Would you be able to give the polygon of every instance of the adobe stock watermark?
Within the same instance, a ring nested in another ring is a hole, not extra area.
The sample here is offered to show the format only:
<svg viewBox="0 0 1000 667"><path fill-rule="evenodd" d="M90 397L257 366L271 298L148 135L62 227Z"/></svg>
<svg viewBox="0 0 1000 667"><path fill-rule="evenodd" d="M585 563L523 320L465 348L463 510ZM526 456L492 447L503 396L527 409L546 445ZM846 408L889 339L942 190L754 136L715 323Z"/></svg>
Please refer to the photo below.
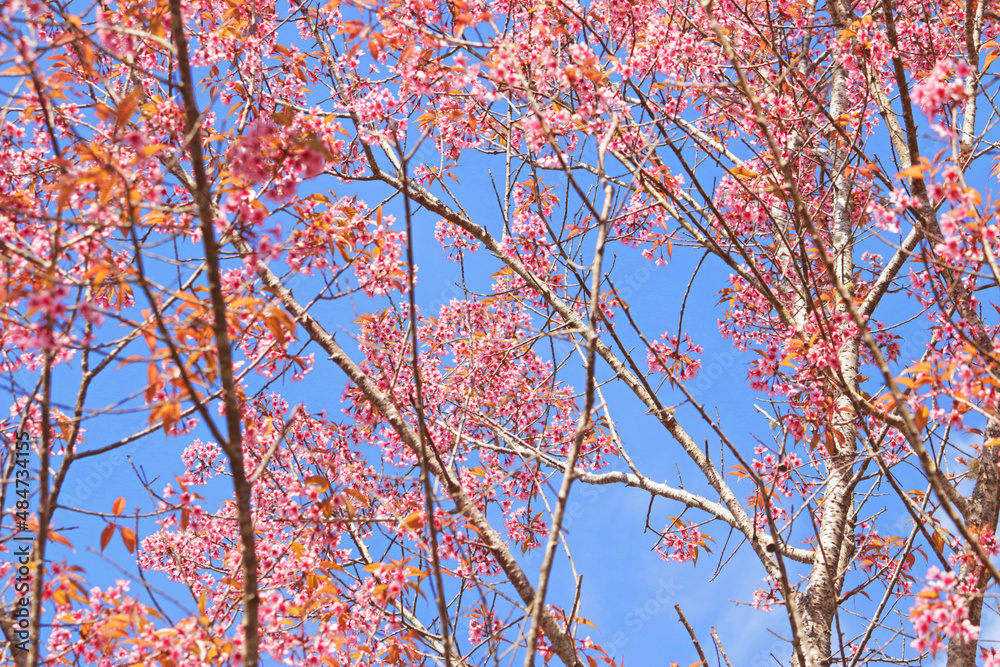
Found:
<svg viewBox="0 0 1000 667"><path fill-rule="evenodd" d="M612 280L620 298L631 306L631 299L648 288L650 283L663 268L654 261L639 259L637 264L627 271L622 270L613 276ZM553 341L553 346L556 358L561 360L571 354L576 348L576 344L565 336L554 336Z"/></svg>
<svg viewBox="0 0 1000 667"><path fill-rule="evenodd" d="M793 648L790 642L786 641L775 640L770 647L755 654L751 659L749 663L749 667L773 667L777 664L785 664L789 663L794 652Z"/></svg>
<svg viewBox="0 0 1000 667"><path fill-rule="evenodd" d="M710 360L703 359L702 366L695 378L685 384L689 392L696 397L702 396L707 392L722 378L732 379L730 371L737 363L737 357L735 352L731 350L724 350L712 356Z"/></svg>
<svg viewBox="0 0 1000 667"><path fill-rule="evenodd" d="M28 534L29 529L30 501L32 483L29 467L30 439L27 431L18 432L17 440L13 447L14 469L13 467L14 498L12 514L14 518L16 531L12 539L15 543L9 552L12 559L11 566L14 573L14 586L15 598L11 613L13 637L8 638L16 649L28 654L31 634L30 611L32 602L31 585L31 545L32 539Z"/></svg>
<svg viewBox="0 0 1000 667"><path fill-rule="evenodd" d="M682 589L672 576L660 578L656 583L650 595L643 601L635 605L624 615L622 620L628 631L620 630L613 633L608 641L602 643L602 648L611 656L620 655L622 650L641 632L652 622L659 619L663 614L672 610L674 603Z"/></svg>

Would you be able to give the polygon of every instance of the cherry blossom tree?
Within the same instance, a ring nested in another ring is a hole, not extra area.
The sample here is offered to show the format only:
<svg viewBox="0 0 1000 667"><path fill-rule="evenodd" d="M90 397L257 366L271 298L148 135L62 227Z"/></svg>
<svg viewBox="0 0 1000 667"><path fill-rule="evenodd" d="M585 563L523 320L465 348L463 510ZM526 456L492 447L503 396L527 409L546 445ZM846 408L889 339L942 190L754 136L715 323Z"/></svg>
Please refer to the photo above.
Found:
<svg viewBox="0 0 1000 667"><path fill-rule="evenodd" d="M588 485L625 487L671 513L646 536L666 568L687 568L710 555L765 580L752 601L786 643L784 660L803 666L917 663L944 655L949 666L999 665L1000 652L978 638L994 604L1000 483L1000 372L993 299L999 284L995 155L997 18L985 1L540 0L118 1L4 0L0 16L3 116L0 120L0 331L9 415L3 421L0 552L32 539L28 586L11 558L0 565L6 654L14 665L352 665L621 664L588 621L565 521L572 497ZM98 506L68 501L67 482L82 465L115 456L141 441L130 461L149 495ZM90 581L76 559L86 545L99 552L115 541L134 554L130 581ZM19 521L15 469L22 433L30 441L35 474L30 521ZM740 361L721 383L704 374L719 350ZM431 305L427 275L445 275L455 297ZM653 472L663 453L700 479ZM706 634L677 610L702 661ZM555 579L570 576L576 598L554 601ZM756 410L757 422L725 418L738 401ZM660 308L633 307L640 291L662 295ZM641 432L622 415L637 407L647 412ZM716 654L725 657L725 629L711 629ZM26 613L30 639L17 634Z"/></svg>

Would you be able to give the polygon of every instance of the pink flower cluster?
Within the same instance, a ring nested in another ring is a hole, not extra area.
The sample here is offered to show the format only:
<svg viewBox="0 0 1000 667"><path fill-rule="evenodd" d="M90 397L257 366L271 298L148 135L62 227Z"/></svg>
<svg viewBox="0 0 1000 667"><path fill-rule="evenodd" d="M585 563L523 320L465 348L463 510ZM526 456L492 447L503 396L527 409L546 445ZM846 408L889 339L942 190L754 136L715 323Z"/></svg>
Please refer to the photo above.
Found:
<svg viewBox="0 0 1000 667"><path fill-rule="evenodd" d="M245 134L235 146L230 156L232 170L237 175L245 178L252 183L261 183L271 176L272 166L266 158L271 151L271 145L277 136L276 128L272 123L259 121L251 125Z"/></svg>
<svg viewBox="0 0 1000 667"><path fill-rule="evenodd" d="M1000 542L992 529L984 528L978 537L980 544L986 553L992 556L997 556L1000 552Z"/></svg>
<svg viewBox="0 0 1000 667"><path fill-rule="evenodd" d="M770 452L766 452L763 446L758 445L754 450L755 454L762 457L761 459L754 459L751 466L767 484L787 497L791 497L794 483L791 477L791 472L803 464L801 459L796 453L790 453L780 459Z"/></svg>
<svg viewBox="0 0 1000 667"><path fill-rule="evenodd" d="M879 229L892 233L900 233L899 218L906 208L919 205L919 200L901 188L897 188L891 194L888 202L884 205L873 201L869 204L868 209L874 223Z"/></svg>
<svg viewBox="0 0 1000 667"><path fill-rule="evenodd" d="M67 308L64 302L68 294L68 289L63 285L57 285L51 288L32 292L28 299L28 305L29 311L41 313L45 319L54 320L62 319L67 314Z"/></svg>
<svg viewBox="0 0 1000 667"><path fill-rule="evenodd" d="M698 547L704 545L705 536L693 525L685 525L679 520L675 520L674 524L675 528L664 532L660 543L656 546L656 550L663 560L680 562L697 561Z"/></svg>
<svg viewBox="0 0 1000 667"><path fill-rule="evenodd" d="M493 636L499 635L503 627L503 623L499 616L489 609L484 606L482 608L474 610L470 613L469 630L469 641L475 644L482 642Z"/></svg>
<svg viewBox="0 0 1000 667"><path fill-rule="evenodd" d="M915 86L911 98L932 121L949 103L963 101L966 96L965 82L961 79L970 75L971 71L968 65L964 63L957 63L949 58L943 58L937 62L932 72L925 79ZM950 81L953 73L958 76L958 80Z"/></svg>
<svg viewBox="0 0 1000 667"><path fill-rule="evenodd" d="M295 196L297 186L302 178L313 178L324 172L327 160L320 141L304 142L289 135L290 131L283 131L270 121L258 121L251 125L246 132L235 145L230 154L232 172L253 184L263 183L274 178L273 189L268 195L278 201L284 201ZM292 129L305 130L305 127Z"/></svg>
<svg viewBox="0 0 1000 667"><path fill-rule="evenodd" d="M696 376L701 367L701 360L692 356L702 354L703 348L693 343L689 335L685 333L682 340L666 332L661 338L666 343L654 342L651 349L647 353L647 361L651 371L664 374L678 380L690 380Z"/></svg>
<svg viewBox="0 0 1000 667"><path fill-rule="evenodd" d="M974 588L960 582L959 577L953 572L943 572L933 565L927 572L927 586L918 595L919 603L911 610L910 615L917 638L910 644L919 651L930 651L933 655L943 648L945 637L952 639L957 638L965 642L978 639L979 627L971 623L968 619L970 595Z"/></svg>
<svg viewBox="0 0 1000 667"><path fill-rule="evenodd" d="M447 251L449 259L460 261L465 251L473 253L480 247L479 241L466 231L442 219L436 223L434 236L436 240L442 244L442 248Z"/></svg>
<svg viewBox="0 0 1000 667"><path fill-rule="evenodd" d="M763 580L767 588L756 589L753 594L752 606L766 613L771 611L773 605L780 602L777 585L774 579L766 576Z"/></svg>

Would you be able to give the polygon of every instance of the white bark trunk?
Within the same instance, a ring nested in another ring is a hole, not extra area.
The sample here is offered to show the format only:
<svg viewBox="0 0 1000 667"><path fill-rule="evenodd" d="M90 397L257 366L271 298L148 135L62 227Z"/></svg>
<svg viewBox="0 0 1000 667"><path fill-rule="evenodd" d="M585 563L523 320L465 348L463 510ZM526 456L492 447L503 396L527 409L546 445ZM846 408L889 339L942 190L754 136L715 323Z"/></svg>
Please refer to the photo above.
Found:
<svg viewBox="0 0 1000 667"><path fill-rule="evenodd" d="M854 501L851 483L856 455L856 418L848 393L839 391L831 427L836 434L836 450L829 455L826 466L826 485L815 560L806 588L799 600L802 648L807 667L825 667L831 663L832 649L832 626L843 581L841 563L849 560L853 548L854 518ZM836 280L845 286L853 281L854 265L853 255L854 243L851 213L852 184L845 174L850 152L840 146L840 137L833 132L830 145L834 178L833 187L831 233ZM854 390L858 388L859 338L846 341L838 354L840 380ZM831 86L830 115L836 122L848 109L845 71L839 68L834 72ZM836 9L835 21L842 20L850 9L843 7Z"/></svg>

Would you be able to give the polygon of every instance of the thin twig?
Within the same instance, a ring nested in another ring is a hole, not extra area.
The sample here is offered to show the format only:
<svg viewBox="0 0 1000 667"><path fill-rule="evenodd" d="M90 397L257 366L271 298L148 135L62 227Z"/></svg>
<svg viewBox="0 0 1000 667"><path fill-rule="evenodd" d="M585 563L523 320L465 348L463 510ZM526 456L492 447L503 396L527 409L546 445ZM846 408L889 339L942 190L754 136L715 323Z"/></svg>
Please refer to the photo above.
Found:
<svg viewBox="0 0 1000 667"><path fill-rule="evenodd" d="M697 638L696 633L684 614L679 604L676 604L674 608L678 614L679 620L684 626L689 634L703 666L707 667L708 664L707 659Z"/></svg>
<svg viewBox="0 0 1000 667"><path fill-rule="evenodd" d="M733 666L729 659L719 638L715 627L713 625L711 628L711 635L715 643L718 652L722 657L728 667L733 667Z"/></svg>

